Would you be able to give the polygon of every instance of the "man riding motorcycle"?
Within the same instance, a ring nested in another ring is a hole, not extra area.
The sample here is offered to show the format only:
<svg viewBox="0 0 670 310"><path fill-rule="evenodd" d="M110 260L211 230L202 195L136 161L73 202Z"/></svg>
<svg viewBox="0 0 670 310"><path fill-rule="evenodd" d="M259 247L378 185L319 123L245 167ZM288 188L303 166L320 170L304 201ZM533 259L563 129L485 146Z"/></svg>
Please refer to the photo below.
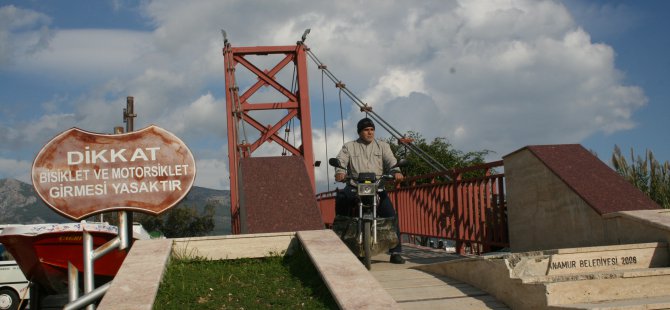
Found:
<svg viewBox="0 0 670 310"><path fill-rule="evenodd" d="M379 176L387 172L393 173L396 181L401 181L404 177L398 168L391 168L396 165L397 161L388 143L375 139L375 126L371 119L363 118L358 122L357 128L359 139L345 143L337 156L341 166L349 169L335 168L335 180L339 182L345 182L348 175L356 178L360 172L372 172ZM336 215L353 216L356 203L356 197L355 188L352 183L348 182L344 189L338 192L336 199ZM385 191L380 191L379 196L379 202L377 212L379 217L396 217L396 213ZM401 241L397 246L389 250L391 263L398 264L404 264L405 260L401 255L402 250ZM396 219L396 233L400 241L400 233Z"/></svg>

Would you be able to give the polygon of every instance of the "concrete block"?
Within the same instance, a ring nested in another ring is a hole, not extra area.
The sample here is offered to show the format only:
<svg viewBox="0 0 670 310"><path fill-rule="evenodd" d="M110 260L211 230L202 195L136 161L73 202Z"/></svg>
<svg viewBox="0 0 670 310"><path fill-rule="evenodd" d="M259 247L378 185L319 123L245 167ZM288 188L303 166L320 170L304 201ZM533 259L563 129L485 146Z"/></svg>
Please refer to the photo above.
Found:
<svg viewBox="0 0 670 310"><path fill-rule="evenodd" d="M241 230L242 234L281 232L324 229L325 227L316 201L314 188L310 180L304 163L301 157L293 156L283 156L281 157L257 157L240 159L240 218Z"/></svg>
<svg viewBox="0 0 670 310"><path fill-rule="evenodd" d="M550 306L548 309L555 310L571 310L580 309L603 310L637 310L666 309L670 309L670 296L664 296L658 297L637 298L621 300L588 303L566 304Z"/></svg>
<svg viewBox="0 0 670 310"><path fill-rule="evenodd" d="M545 290L544 284L525 284L519 279L513 278L504 256L497 256L495 257L476 257L416 267L416 269L423 270L435 274L443 275L469 284L482 290L493 296L508 306L512 309L541 309L547 305Z"/></svg>
<svg viewBox="0 0 670 310"><path fill-rule="evenodd" d="M513 252L604 245L622 243L662 241L657 234L647 235L635 240L627 240L629 233L636 235L634 230L619 230L603 217L610 213L643 210L659 210L660 206L654 202L580 145L574 144L550 145L528 146L503 157L506 181L510 248Z"/></svg>
<svg viewBox="0 0 670 310"><path fill-rule="evenodd" d="M636 299L661 298L670 294L670 261L666 242L577 248L517 253L487 257L478 257L418 267L416 268L453 278L472 285L492 295L514 309L547 309L556 305L589 304L613 301L622 301ZM552 268L559 265L576 267L564 268Z"/></svg>
<svg viewBox="0 0 670 310"><path fill-rule="evenodd" d="M290 253L292 247L295 240L295 232L285 232L281 233L249 234L236 235L184 238L178 238L174 239L174 251L176 255L195 256L203 257L212 260L266 257L273 254L280 254L284 252Z"/></svg>
<svg viewBox="0 0 670 310"><path fill-rule="evenodd" d="M610 272L596 273L589 276L588 279L577 279L569 281L564 278L559 282L546 283L547 305L571 304L622 300L636 298L643 298L667 296L670 291L670 270L664 268L659 270L648 269L644 270Z"/></svg>
<svg viewBox="0 0 670 310"><path fill-rule="evenodd" d="M520 278L539 276L588 273L593 272L647 268L668 267L669 261L668 245L664 243L645 243L638 244L575 248L523 253L513 253L506 257L514 276Z"/></svg>

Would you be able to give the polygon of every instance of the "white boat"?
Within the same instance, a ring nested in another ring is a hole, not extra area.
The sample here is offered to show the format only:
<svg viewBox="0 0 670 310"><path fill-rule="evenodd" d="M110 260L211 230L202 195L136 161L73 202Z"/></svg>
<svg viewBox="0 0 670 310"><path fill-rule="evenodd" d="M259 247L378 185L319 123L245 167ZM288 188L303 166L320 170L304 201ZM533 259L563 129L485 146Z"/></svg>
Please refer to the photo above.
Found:
<svg viewBox="0 0 670 310"><path fill-rule="evenodd" d="M29 298L29 283L17 263L9 252L4 247L0 242L0 309L14 309L20 304L26 305ZM10 225L0 225L0 233L2 233L3 229Z"/></svg>

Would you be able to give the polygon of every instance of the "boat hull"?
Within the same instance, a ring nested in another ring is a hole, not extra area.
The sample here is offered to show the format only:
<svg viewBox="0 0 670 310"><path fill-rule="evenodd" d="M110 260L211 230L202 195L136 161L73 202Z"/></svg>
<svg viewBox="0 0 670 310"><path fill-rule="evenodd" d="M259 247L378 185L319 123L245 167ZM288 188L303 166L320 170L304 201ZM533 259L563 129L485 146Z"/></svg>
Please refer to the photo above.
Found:
<svg viewBox="0 0 670 310"><path fill-rule="evenodd" d="M27 279L38 284L50 294L66 293L68 289L68 279L67 274L68 262L72 263L81 273L84 269L83 258L83 234L79 223L71 224L51 224L23 225L23 231L16 233L7 228L0 236L0 241L14 257ZM123 250L115 249L94 261L94 274L96 285L108 282L118 271L127 253ZM89 225L85 228L93 236L93 249L97 248L116 237L116 227L102 224Z"/></svg>

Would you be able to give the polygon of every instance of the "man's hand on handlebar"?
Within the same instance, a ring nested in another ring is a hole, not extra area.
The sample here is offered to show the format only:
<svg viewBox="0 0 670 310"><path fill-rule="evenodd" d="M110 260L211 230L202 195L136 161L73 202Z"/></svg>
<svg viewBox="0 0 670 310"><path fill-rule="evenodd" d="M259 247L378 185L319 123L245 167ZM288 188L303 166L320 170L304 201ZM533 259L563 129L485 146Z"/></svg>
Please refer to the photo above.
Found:
<svg viewBox="0 0 670 310"><path fill-rule="evenodd" d="M336 182L344 182L344 181L346 178L346 174L344 173L336 173L335 178Z"/></svg>
<svg viewBox="0 0 670 310"><path fill-rule="evenodd" d="M346 182L347 178L347 177L346 173L341 173L336 173L335 176L335 181L338 182ZM404 175L402 173L398 172L397 172L393 174L393 177L397 183L403 180L404 179Z"/></svg>

